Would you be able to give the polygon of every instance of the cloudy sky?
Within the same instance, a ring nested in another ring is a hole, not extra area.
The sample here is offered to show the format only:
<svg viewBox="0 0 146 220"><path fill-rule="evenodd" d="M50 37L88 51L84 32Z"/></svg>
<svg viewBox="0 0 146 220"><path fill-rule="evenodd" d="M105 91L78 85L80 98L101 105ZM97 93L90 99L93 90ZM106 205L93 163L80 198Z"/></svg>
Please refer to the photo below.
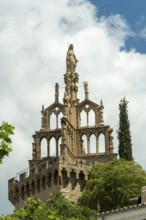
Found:
<svg viewBox="0 0 146 220"><path fill-rule="evenodd" d="M146 23L145 0L138 1L130 0L94 0L90 1L86 0L49 0L1 0L0 3L0 122L7 121L15 126L15 134L13 138L13 151L0 167L1 178L0 191L0 214L12 213L13 207L8 200L7 191L7 181L16 175L20 171L28 167L28 160L31 159L31 151L32 135L35 131L40 129L41 117L40 113L42 104L46 107L50 105L54 100L54 83L59 81L60 87L64 87L63 77L66 65L65 60L67 48L70 43L74 43L74 49L79 62L77 67L77 71L80 76L80 81L79 85L82 86L84 80L89 82L90 99L98 103L103 99L105 124L109 124L114 129L115 147L115 152L117 152L117 142L116 133L119 113L118 106L120 99L126 96L129 103L129 117L131 124L131 128L134 159L146 169L146 162L145 158L146 146L146 110L145 112L146 100ZM79 98L82 100L83 87L79 88ZM63 88L60 88L60 101L62 100Z"/></svg>

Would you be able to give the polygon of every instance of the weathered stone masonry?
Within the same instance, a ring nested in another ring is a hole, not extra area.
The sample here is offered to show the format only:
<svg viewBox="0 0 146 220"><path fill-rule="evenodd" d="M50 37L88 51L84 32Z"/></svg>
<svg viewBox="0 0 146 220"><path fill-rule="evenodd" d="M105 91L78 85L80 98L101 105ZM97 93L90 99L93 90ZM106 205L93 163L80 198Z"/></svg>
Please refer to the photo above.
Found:
<svg viewBox="0 0 146 220"><path fill-rule="evenodd" d="M9 199L16 208L21 208L28 197L37 197L45 201L47 201L50 194L54 192L62 192L64 196L73 201L77 201L85 187L86 181L88 180L91 167L97 162L107 162L113 159L116 155L113 148L113 141L112 130L109 126L104 124L103 115L103 111L104 107L102 101L99 105L89 100L88 82L84 82L85 98L81 103L78 98L78 89L79 75L75 72L77 60L73 50L73 45L70 45L67 53L66 62L67 66L65 76L64 74L65 90L63 104L59 103L59 86L56 82L55 89L55 100L53 104L46 108L43 105L41 110L42 118L41 129L33 134L32 153L32 160L29 160L29 172L21 172L19 175L19 179L13 178L8 181L9 195ZM102 133L104 135L105 143L105 147L104 152L100 152L100 144L99 140ZM46 140L47 155L42 158L42 140ZM86 125L82 127L82 112L86 117ZM90 118L91 120L90 112L92 111L94 119L94 124L90 125ZM55 122L54 120L55 128L51 126L51 117L54 116ZM91 137L95 138L94 146L92 146ZM82 137L86 137L86 147ZM52 139L55 140L55 145L52 145ZM52 149L55 154L56 155L52 155Z"/></svg>

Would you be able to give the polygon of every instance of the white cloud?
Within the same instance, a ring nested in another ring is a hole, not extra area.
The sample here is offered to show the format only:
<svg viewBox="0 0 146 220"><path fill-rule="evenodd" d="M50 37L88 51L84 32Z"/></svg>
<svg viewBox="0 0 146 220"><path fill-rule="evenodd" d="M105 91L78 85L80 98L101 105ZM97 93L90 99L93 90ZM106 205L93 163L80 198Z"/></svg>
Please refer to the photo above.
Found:
<svg viewBox="0 0 146 220"><path fill-rule="evenodd" d="M98 102L102 99L105 106L105 120L106 124L110 124L116 132L118 121L118 104L121 98L126 96L129 101L129 116L131 123L134 156L136 161L143 165L146 168L144 157L146 140L144 132L146 129L145 121L146 117L146 112L144 111L146 86L145 85L146 78L145 74L146 70L146 55L137 53L133 50L129 52L119 50L124 47L126 38L133 34L124 18L119 15L113 15L109 17L96 18L96 8L86 0L75 0L74 4L68 0L57 1L37 0L33 1L25 0L12 0L0 1L0 105L0 118L13 124L16 128L15 135L13 138L14 149L9 158L5 159L3 164L0 169L4 175L1 184L0 197L3 202L1 202L0 213L7 213L11 211L10 204L7 200L7 180L23 169L28 166L27 160L31 158L31 144L32 140L31 135L40 128L41 117L40 112L42 103L46 107L52 103L54 99L54 86L55 82L59 82L61 87L64 86L63 81L63 76L66 66L65 59L68 43L74 43L76 55L79 61L77 68L80 78L80 84L88 79L90 92L90 96L92 100ZM80 98L85 96L80 93L84 90L80 86L79 91ZM116 134L114 131L115 141L117 147ZM64 89L60 89L61 97Z"/></svg>
<svg viewBox="0 0 146 220"><path fill-rule="evenodd" d="M146 39L146 27L145 27L140 31L139 36L145 39Z"/></svg>

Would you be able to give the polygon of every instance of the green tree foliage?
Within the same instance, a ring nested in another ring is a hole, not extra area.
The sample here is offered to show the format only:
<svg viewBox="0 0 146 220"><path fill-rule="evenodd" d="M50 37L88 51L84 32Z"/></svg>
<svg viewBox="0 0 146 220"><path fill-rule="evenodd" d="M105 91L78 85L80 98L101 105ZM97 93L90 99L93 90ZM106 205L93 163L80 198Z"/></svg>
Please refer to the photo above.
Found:
<svg viewBox="0 0 146 220"><path fill-rule="evenodd" d="M118 149L119 151L119 157L122 158L126 160L133 160L132 151L131 133L130 130L130 122L128 118L128 102L125 97L120 101L119 106L119 112L120 110L119 117L119 126L117 132L117 136L119 141L119 145Z"/></svg>
<svg viewBox="0 0 146 220"><path fill-rule="evenodd" d="M26 203L24 207L18 210L14 211L14 213L10 216L2 216L0 219L3 220L40 220L38 219L45 220L91 220L95 220L96 218L96 213L88 208L77 206L66 199L60 194L54 194L49 200L47 203L45 203L38 199L33 198L29 198Z"/></svg>
<svg viewBox="0 0 146 220"><path fill-rule="evenodd" d="M12 141L10 137L10 135L14 135L13 134L14 127L6 122L3 122L1 126L0 127L0 163L2 163L4 157L10 155L8 154L12 151L12 147L9 145L13 142Z"/></svg>
<svg viewBox="0 0 146 220"><path fill-rule="evenodd" d="M104 163L99 163L94 166L91 171L91 178L87 183L86 188L81 197L78 204L100 211L106 211L126 206L129 204L129 199L139 196L142 186L146 185L146 173L141 167L141 166L132 161L127 161L123 159L119 160L115 159L108 163L102 164Z"/></svg>

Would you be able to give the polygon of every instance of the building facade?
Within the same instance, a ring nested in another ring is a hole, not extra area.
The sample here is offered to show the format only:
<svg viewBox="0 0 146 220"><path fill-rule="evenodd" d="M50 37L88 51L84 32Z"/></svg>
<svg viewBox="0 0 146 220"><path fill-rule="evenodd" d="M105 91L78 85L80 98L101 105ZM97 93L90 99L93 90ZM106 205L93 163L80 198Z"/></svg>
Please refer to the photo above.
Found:
<svg viewBox="0 0 146 220"><path fill-rule="evenodd" d="M97 219L98 220L146 220L146 204L138 204L140 205L136 205L128 207L123 208L109 212L105 212L105 213L98 214Z"/></svg>
<svg viewBox="0 0 146 220"><path fill-rule="evenodd" d="M84 90L85 96L84 100L80 102L78 98L78 88L79 76L76 72L76 68L77 60L73 49L73 45L71 44L68 49L66 57L66 72L64 75L65 90L62 104L59 101L59 86L56 82L55 89L55 99L53 104L46 108L43 105L41 110L42 118L41 129L33 134L32 153L32 158L29 162L29 172L19 172L19 179L13 178L8 181L9 199L16 209L22 207L25 201L29 197L36 197L46 201L48 200L50 194L54 192L62 192L64 196L73 201L77 201L85 187L86 181L88 180L91 167L97 162L107 162L113 159L116 155L114 152L112 131L114 130L110 126L105 124L103 118L103 110L104 108L102 100L99 105L89 99L88 83L84 81ZM104 138L104 151L100 151L99 139L102 134ZM45 139L45 143L46 141L47 155L42 157L43 148L42 143ZM84 113L85 124L82 126L82 116ZM90 119L94 119L94 123L91 126ZM94 145L91 140L94 139ZM52 121L52 116L53 118L53 124Z"/></svg>

